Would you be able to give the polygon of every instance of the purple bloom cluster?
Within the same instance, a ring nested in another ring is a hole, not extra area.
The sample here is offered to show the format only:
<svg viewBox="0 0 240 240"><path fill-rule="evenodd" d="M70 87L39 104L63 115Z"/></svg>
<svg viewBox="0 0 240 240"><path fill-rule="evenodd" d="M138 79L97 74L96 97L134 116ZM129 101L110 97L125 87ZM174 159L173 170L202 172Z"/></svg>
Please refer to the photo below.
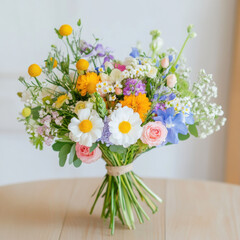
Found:
<svg viewBox="0 0 240 240"><path fill-rule="evenodd" d="M109 140L109 138L111 134L109 130L109 121L108 117L105 117L104 120L104 125L101 138L100 138L96 141L101 141L102 145L103 144L105 143L107 147L108 146L112 145L112 144Z"/></svg>
<svg viewBox="0 0 240 240"><path fill-rule="evenodd" d="M146 86L141 80L137 79L127 79L125 83L125 86L123 90L123 94L125 95L129 95L133 94L137 96L138 94L139 96L139 93L145 94L146 92Z"/></svg>

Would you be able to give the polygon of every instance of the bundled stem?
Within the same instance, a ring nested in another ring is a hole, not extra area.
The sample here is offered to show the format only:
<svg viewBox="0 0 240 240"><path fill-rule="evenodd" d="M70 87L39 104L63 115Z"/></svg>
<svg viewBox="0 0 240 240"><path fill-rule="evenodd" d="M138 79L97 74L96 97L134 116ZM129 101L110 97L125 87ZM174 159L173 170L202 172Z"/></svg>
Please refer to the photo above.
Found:
<svg viewBox="0 0 240 240"><path fill-rule="evenodd" d="M145 219L149 220L150 219L140 204L138 197L147 204L153 213L157 212L158 208L152 199L154 199L159 202L163 201L147 187L143 182L135 173L131 171L119 176L109 176L107 173L102 183L97 192L95 200L91 209L90 213L91 215L97 202L100 196L104 197L104 200L101 217L105 219L110 218L110 222L109 227L113 236L115 228L115 217L118 217L122 224L127 226L130 229L135 229L134 218L134 212L135 212L140 223L144 223ZM120 160L116 156L114 157L116 165L115 164L112 166L122 166ZM110 152L109 154L115 154Z"/></svg>

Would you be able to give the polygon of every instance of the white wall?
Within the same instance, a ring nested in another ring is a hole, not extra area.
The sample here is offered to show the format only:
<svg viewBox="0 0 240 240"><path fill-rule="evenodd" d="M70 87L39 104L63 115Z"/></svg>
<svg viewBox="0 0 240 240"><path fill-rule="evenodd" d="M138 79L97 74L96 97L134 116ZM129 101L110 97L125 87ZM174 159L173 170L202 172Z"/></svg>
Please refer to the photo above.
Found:
<svg viewBox="0 0 240 240"><path fill-rule="evenodd" d="M218 102L222 104L227 113L228 92L230 76L231 60L231 54L233 39L235 0L181 0L173 0L169 1L157 0L115 1L107 0L95 1L44 0L38 1L29 0L13 1L1 0L0 15L0 111L0 184L4 184L41 179L69 177L96 176L103 176L105 172L103 160L91 165L83 165L79 170L69 166L62 168L58 167L57 153L48 148L41 152L34 149L29 142L23 126L15 120L22 106L15 94L21 87L17 80L19 75L26 75L27 67L33 62L41 64L46 57L51 44L59 42L53 30L53 28L65 23L74 25L80 16L84 27L83 33L86 39L90 41L92 33L101 38L106 45L114 49L116 57L123 58L130 52L130 47L134 46L137 40L141 40L146 48L150 39L148 34L151 29L160 29L165 42L165 48L174 46L178 50L186 37L186 27L189 23L193 23L198 34L197 38L191 41L186 48L185 54L192 69L191 79L195 80L199 68L205 68L209 73L213 73L219 88L219 95ZM224 162L226 135L226 127L207 139L203 140L193 138L176 146L170 146L152 151L140 157L135 164L135 171L142 176L223 180Z"/></svg>

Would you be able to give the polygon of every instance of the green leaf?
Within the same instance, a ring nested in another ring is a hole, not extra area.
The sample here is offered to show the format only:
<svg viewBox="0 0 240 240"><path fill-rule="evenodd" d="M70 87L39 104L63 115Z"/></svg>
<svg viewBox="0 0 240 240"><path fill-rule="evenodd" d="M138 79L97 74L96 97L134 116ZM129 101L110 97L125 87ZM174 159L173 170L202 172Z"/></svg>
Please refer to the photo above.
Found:
<svg viewBox="0 0 240 240"><path fill-rule="evenodd" d="M59 38L60 39L64 38L62 37L64 36L60 35L59 30L58 31L55 27L54 29Z"/></svg>
<svg viewBox="0 0 240 240"><path fill-rule="evenodd" d="M42 107L38 106L36 107L31 109L31 113L34 120L38 119L39 117L39 112L41 108Z"/></svg>
<svg viewBox="0 0 240 240"><path fill-rule="evenodd" d="M81 19L79 19L77 23L78 26L81 26Z"/></svg>
<svg viewBox="0 0 240 240"><path fill-rule="evenodd" d="M77 159L73 161L73 165L77 168L81 166L82 162L81 160L77 158Z"/></svg>
<svg viewBox="0 0 240 240"><path fill-rule="evenodd" d="M71 145L69 144L65 144L61 149L59 153L59 164L62 168L64 166L66 162L67 156L69 153L71 149Z"/></svg>
<svg viewBox="0 0 240 240"><path fill-rule="evenodd" d="M189 131L193 136L198 137L198 131L196 125L197 124L192 124L194 125L189 125Z"/></svg>
<svg viewBox="0 0 240 240"><path fill-rule="evenodd" d="M52 145L52 149L55 151L60 151L62 147L67 143L63 142L57 142L57 141Z"/></svg>
<svg viewBox="0 0 240 240"><path fill-rule="evenodd" d="M75 148L76 144L73 144L70 151L69 160L69 164L72 164L74 160L74 158L76 154L75 155L76 151Z"/></svg>
<svg viewBox="0 0 240 240"><path fill-rule="evenodd" d="M185 135L179 133L178 136L179 140L183 141L188 139L190 136L190 134L189 133Z"/></svg>
<svg viewBox="0 0 240 240"><path fill-rule="evenodd" d="M63 142L68 143L72 143L74 142L69 139L57 139L56 142Z"/></svg>
<svg viewBox="0 0 240 240"><path fill-rule="evenodd" d="M111 145L109 148L110 151L119 153L119 154L127 152L126 151L126 150L123 146L119 145Z"/></svg>
<svg viewBox="0 0 240 240"><path fill-rule="evenodd" d="M95 144L94 142L90 148L90 152L93 152L96 148L98 145L98 143L96 141Z"/></svg>
<svg viewBox="0 0 240 240"><path fill-rule="evenodd" d="M112 71L110 67L109 68L108 66L107 71L108 74L109 76Z"/></svg>

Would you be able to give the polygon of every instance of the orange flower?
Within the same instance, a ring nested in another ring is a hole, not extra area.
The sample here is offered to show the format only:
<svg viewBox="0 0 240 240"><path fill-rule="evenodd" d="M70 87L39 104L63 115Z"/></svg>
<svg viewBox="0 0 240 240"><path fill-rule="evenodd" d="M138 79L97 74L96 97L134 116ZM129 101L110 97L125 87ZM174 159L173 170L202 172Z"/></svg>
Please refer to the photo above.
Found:
<svg viewBox="0 0 240 240"><path fill-rule="evenodd" d="M146 94L139 93L138 97L132 94L128 96L124 96L124 100L123 100L119 102L123 105L121 106L126 106L131 108L135 111L133 112L138 112L143 123L146 117L146 113L147 114L151 107L151 103L147 97L146 98Z"/></svg>
<svg viewBox="0 0 240 240"><path fill-rule="evenodd" d="M96 92L96 85L100 80L100 78L96 73L92 72L87 72L87 73L83 75L79 75L78 79L77 80L76 89L80 92L82 96L85 96L87 92L91 94L95 92Z"/></svg>

